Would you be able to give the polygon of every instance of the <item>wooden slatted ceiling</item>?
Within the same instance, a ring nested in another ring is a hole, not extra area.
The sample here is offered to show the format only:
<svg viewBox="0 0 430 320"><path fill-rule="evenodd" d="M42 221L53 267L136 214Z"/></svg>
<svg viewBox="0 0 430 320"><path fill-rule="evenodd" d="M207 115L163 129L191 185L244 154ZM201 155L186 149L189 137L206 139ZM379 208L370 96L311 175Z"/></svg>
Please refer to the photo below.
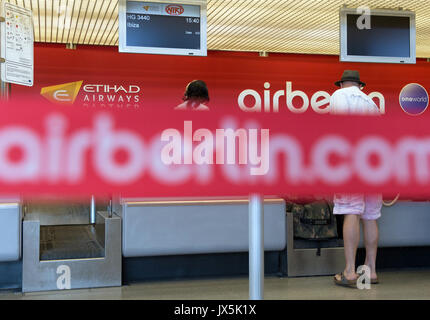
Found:
<svg viewBox="0 0 430 320"><path fill-rule="evenodd" d="M353 8L364 5L374 8L401 8L415 11L417 19L417 57L430 57L430 0L316 0L207 0L208 16L208 50L256 51L319 54L339 54L339 10L344 3ZM118 0L4 0L33 10L34 17L35 37L37 42L103 45L118 45Z"/></svg>

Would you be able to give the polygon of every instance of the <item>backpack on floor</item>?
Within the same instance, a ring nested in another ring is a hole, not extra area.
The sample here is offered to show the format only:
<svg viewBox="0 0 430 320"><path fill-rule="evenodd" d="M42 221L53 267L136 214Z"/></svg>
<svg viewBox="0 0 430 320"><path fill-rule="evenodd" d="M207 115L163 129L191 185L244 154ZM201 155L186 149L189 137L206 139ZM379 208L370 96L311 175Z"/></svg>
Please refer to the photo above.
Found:
<svg viewBox="0 0 430 320"><path fill-rule="evenodd" d="M293 213L294 231L294 237L309 240L321 240L337 238L338 236L336 218L333 212L333 204L324 200L320 200L306 204L291 203L287 208Z"/></svg>

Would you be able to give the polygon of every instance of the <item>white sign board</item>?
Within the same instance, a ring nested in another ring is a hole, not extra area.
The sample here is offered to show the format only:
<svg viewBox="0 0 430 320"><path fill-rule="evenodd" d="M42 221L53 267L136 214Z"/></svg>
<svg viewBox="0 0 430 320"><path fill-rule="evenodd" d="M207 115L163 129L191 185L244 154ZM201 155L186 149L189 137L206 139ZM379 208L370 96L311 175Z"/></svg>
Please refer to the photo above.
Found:
<svg viewBox="0 0 430 320"><path fill-rule="evenodd" d="M0 36L1 44L1 57L5 59L5 63L1 63L1 78L3 82L11 83L28 86L33 86L34 80L34 42L32 14L31 10L19 7L4 1L2 16L6 19L1 24Z"/></svg>

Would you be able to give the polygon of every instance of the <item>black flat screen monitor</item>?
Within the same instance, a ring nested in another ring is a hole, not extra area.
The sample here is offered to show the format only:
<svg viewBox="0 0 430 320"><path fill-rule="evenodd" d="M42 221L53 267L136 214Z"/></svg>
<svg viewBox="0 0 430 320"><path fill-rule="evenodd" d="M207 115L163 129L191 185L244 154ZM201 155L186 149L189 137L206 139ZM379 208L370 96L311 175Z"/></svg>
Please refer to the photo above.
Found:
<svg viewBox="0 0 430 320"><path fill-rule="evenodd" d="M368 16L370 24L364 26L363 12L357 13L357 9L342 9L340 16L340 43L341 50L340 61L365 62L396 63L416 63L415 38L415 13L407 11L371 10Z"/></svg>
<svg viewBox="0 0 430 320"><path fill-rule="evenodd" d="M119 52L144 53L207 56L206 41L206 1L195 0L172 2L148 2L132 0L120 0L119 23Z"/></svg>

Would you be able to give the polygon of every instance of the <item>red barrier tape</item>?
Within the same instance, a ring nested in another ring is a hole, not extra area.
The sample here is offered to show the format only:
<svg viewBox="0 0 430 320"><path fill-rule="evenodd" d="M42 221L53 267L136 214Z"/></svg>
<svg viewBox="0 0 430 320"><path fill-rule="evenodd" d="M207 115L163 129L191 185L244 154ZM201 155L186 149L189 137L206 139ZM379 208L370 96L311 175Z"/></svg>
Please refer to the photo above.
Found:
<svg viewBox="0 0 430 320"><path fill-rule="evenodd" d="M348 192L396 194L400 192L405 197L430 197L430 127L424 118L404 117L339 116L306 114L302 115L287 115L235 112L192 112L172 111L168 113L152 110L129 113L117 113L106 111L89 111L84 114L72 108L54 112L49 106L27 102L15 102L1 105L0 132L0 194L16 193L34 196L45 194L68 196L114 193L132 197L225 196L245 195L255 192L268 195Z"/></svg>

